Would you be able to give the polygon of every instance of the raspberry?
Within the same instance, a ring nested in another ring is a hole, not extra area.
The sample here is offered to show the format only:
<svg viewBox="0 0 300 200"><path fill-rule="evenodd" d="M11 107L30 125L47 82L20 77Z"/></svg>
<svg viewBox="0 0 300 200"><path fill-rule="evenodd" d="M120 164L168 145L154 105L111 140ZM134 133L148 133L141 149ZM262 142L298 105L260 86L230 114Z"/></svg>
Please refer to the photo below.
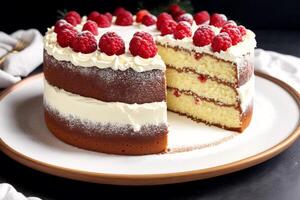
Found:
<svg viewBox="0 0 300 200"><path fill-rule="evenodd" d="M117 18L115 24L117 25L124 26L128 26L133 24L133 18L132 14L128 11L125 11L121 12L121 13L117 15Z"/></svg>
<svg viewBox="0 0 300 200"><path fill-rule="evenodd" d="M71 48L76 52L80 52L86 54L91 53L95 51L96 51L97 47L97 43L95 38L93 34L87 31L83 31L83 32L77 34L71 45Z"/></svg>
<svg viewBox="0 0 300 200"><path fill-rule="evenodd" d="M103 14L108 18L109 22L112 22L112 14L110 12L107 12Z"/></svg>
<svg viewBox="0 0 300 200"><path fill-rule="evenodd" d="M150 14L147 10L143 9L144 10L139 10L136 15L136 22L141 23L143 19L143 17Z"/></svg>
<svg viewBox="0 0 300 200"><path fill-rule="evenodd" d="M194 54L194 58L197 60L200 60L203 56L201 53L197 52Z"/></svg>
<svg viewBox="0 0 300 200"><path fill-rule="evenodd" d="M133 36L135 36L140 37L149 41L149 42L153 42L154 43L153 37L148 33L147 32L139 31L140 32L136 32Z"/></svg>
<svg viewBox="0 0 300 200"><path fill-rule="evenodd" d="M232 28L237 28L237 26L235 24L231 23L227 23L222 27L222 31L223 29Z"/></svg>
<svg viewBox="0 0 300 200"><path fill-rule="evenodd" d="M96 19L100 14L99 12L95 11L94 11L90 13L87 18L89 20L95 21Z"/></svg>
<svg viewBox="0 0 300 200"><path fill-rule="evenodd" d="M221 33L214 37L211 45L213 51L216 52L225 51L230 47L232 46L232 42L230 36L229 37L228 33L224 32L222 33Z"/></svg>
<svg viewBox="0 0 300 200"><path fill-rule="evenodd" d="M150 26L156 24L156 18L152 15L145 15L142 20L142 24L147 25L145 26Z"/></svg>
<svg viewBox="0 0 300 200"><path fill-rule="evenodd" d="M167 20L163 22L161 26L161 35L163 36L169 34L173 34L173 33L176 28L177 24L178 23L173 20Z"/></svg>
<svg viewBox="0 0 300 200"><path fill-rule="evenodd" d="M182 15L183 14L185 14L185 11L181 9L179 5L175 4L171 4L169 7L169 11L175 20L178 21L178 17Z"/></svg>
<svg viewBox="0 0 300 200"><path fill-rule="evenodd" d="M77 34L77 31L74 29L65 29L58 32L57 37L57 41L60 46L64 48L65 47L67 47L71 45L75 38Z"/></svg>
<svg viewBox="0 0 300 200"><path fill-rule="evenodd" d="M139 56L143 58L147 58L154 57L157 53L157 47L151 36L151 40L148 38L150 38L149 36L150 34L143 32L141 33L139 32L135 34L131 40L129 45L129 49L132 55L135 56Z"/></svg>
<svg viewBox="0 0 300 200"><path fill-rule="evenodd" d="M192 25L193 23L193 18L191 14L185 13L187 14L183 14L178 17L177 22L184 21L185 21Z"/></svg>
<svg viewBox="0 0 300 200"><path fill-rule="evenodd" d="M108 32L103 35L102 36L99 41L99 45L100 51L110 56L113 55L120 55L125 53L125 44L121 37L114 32Z"/></svg>
<svg viewBox="0 0 300 200"><path fill-rule="evenodd" d="M118 16L119 14L127 11L126 9L122 7L117 7L119 8L116 8L113 14L114 16Z"/></svg>
<svg viewBox="0 0 300 200"><path fill-rule="evenodd" d="M173 95L177 97L179 97L183 94L177 89L176 88L173 92Z"/></svg>
<svg viewBox="0 0 300 200"><path fill-rule="evenodd" d="M100 14L100 15L96 17L95 22L97 23L98 27L103 28L109 27L111 26L111 22L108 20L107 16L106 16L102 14Z"/></svg>
<svg viewBox="0 0 300 200"><path fill-rule="evenodd" d="M228 34L230 37L232 41L232 45L236 45L238 43L242 40L242 36L238 28L236 27L231 27L225 28L227 27L223 28L222 28L221 32L225 32L228 33Z"/></svg>
<svg viewBox="0 0 300 200"><path fill-rule="evenodd" d="M169 11L172 15L176 13L181 10L180 6L176 4L171 4L169 7Z"/></svg>
<svg viewBox="0 0 300 200"><path fill-rule="evenodd" d="M244 26L240 25L239 27L238 25L238 28L242 36L246 35L246 28Z"/></svg>
<svg viewBox="0 0 300 200"><path fill-rule="evenodd" d="M68 20L67 19L71 20L71 18L74 18L76 23L75 25L79 24L81 21L81 16L75 11L71 11L67 13L66 13L65 17L64 17L67 22ZM71 24L73 25L72 22ZM72 20L73 22L73 19Z"/></svg>
<svg viewBox="0 0 300 200"><path fill-rule="evenodd" d="M199 25L209 21L210 20L210 16L208 12L206 11L202 11L200 12L199 12L194 15L194 19L197 25Z"/></svg>
<svg viewBox="0 0 300 200"><path fill-rule="evenodd" d="M212 25L216 27L221 27L226 23L227 19L225 15L216 13L212 15L211 14L210 21L210 25Z"/></svg>
<svg viewBox="0 0 300 200"><path fill-rule="evenodd" d="M76 18L71 15L67 15L69 16L65 16L64 19L70 24L74 26L76 26L78 24Z"/></svg>
<svg viewBox="0 0 300 200"><path fill-rule="evenodd" d="M73 29L73 26L64 20L60 19L62 20L58 20L55 25L54 30L55 33L59 33L61 31L65 29Z"/></svg>
<svg viewBox="0 0 300 200"><path fill-rule="evenodd" d="M189 23L184 21L182 21L178 23L175 29L173 34L175 39L179 39L180 40L186 37L188 37L192 36L192 34L191 27Z"/></svg>
<svg viewBox="0 0 300 200"><path fill-rule="evenodd" d="M177 21L180 16L186 13L186 11L184 10L179 10L179 11L175 13L172 15L175 20Z"/></svg>
<svg viewBox="0 0 300 200"><path fill-rule="evenodd" d="M195 102L196 105L200 105L201 103L201 99L198 97L196 97L194 98Z"/></svg>
<svg viewBox="0 0 300 200"><path fill-rule="evenodd" d="M212 29L207 25L203 25L205 26L200 26L195 32L193 38L193 42L195 46L199 46L200 47L208 45L211 43L215 35Z"/></svg>
<svg viewBox="0 0 300 200"><path fill-rule="evenodd" d="M160 14L157 19L156 26L157 24L157 29L160 30L161 28L162 23L167 20L173 20L172 16L169 14L165 12L164 12Z"/></svg>
<svg viewBox="0 0 300 200"><path fill-rule="evenodd" d="M207 77L204 75L200 74L198 77L198 79L201 83L205 83L207 81Z"/></svg>
<svg viewBox="0 0 300 200"><path fill-rule="evenodd" d="M94 35L98 35L98 26L96 22L89 20L84 24L84 25L82 29L82 31L86 31L85 30L90 32Z"/></svg>

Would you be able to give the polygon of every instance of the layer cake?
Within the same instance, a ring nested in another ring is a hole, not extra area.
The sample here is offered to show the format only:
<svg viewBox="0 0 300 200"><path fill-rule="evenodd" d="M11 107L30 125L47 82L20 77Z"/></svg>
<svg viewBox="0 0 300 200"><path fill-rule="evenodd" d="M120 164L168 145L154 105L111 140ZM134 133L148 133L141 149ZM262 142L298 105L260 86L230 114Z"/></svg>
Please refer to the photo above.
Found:
<svg viewBox="0 0 300 200"><path fill-rule="evenodd" d="M253 107L254 83L253 57L256 44L254 33L246 28L226 19L225 15L217 14L210 15L205 11L197 13L193 17L189 14L175 14L161 13L157 18L145 10L141 10L133 17L129 11L118 7L113 16L109 13L101 14L95 11L87 17L81 17L75 10L68 13L51 28L47 31L44 41L45 45L44 52L44 99L45 121L50 131L62 141L81 148L108 153L136 155L158 153L166 150L168 133L167 114L167 109L188 117L196 121L235 131L241 132L250 124Z"/></svg>

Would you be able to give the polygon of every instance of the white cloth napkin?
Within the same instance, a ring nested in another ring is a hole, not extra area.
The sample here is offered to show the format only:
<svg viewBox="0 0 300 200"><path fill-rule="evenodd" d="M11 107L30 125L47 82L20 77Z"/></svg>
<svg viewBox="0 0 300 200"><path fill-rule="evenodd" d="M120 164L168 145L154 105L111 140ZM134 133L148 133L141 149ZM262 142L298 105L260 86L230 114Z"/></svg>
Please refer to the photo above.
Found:
<svg viewBox="0 0 300 200"><path fill-rule="evenodd" d="M28 30L21 30L17 31L10 35L8 35L4 32L0 32L0 58L6 55L13 50L17 46L19 41L25 43L26 47L22 50L16 53L12 53L7 56L4 61L0 65L0 88L7 87L15 83L22 79L20 78L26 76L42 63L43 59L43 37L39 31L35 29L30 29Z"/></svg>
<svg viewBox="0 0 300 200"><path fill-rule="evenodd" d="M22 194L16 191L10 184L4 183L2 184L0 184L0 200L41 200L40 198L32 197L26 197Z"/></svg>
<svg viewBox="0 0 300 200"><path fill-rule="evenodd" d="M275 77L287 83L293 87L299 92L300 92L300 58L294 56L282 54L276 52L263 50L261 49L256 49L255 52L255 70L257 70L266 73Z"/></svg>

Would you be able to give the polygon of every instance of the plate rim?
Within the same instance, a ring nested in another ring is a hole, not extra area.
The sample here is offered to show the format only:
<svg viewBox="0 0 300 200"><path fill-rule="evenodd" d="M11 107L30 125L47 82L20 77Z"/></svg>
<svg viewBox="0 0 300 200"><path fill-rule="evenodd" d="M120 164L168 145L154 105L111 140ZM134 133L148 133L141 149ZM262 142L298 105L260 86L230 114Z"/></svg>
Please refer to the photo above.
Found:
<svg viewBox="0 0 300 200"><path fill-rule="evenodd" d="M251 167L270 159L282 152L293 144L300 135L300 121L298 125L295 129L289 136L278 144L260 153L237 161L217 166L204 169L193 170L181 172L177 172L157 174L115 174L83 171L54 165L40 161L27 156L13 149L0 138L0 150L9 157L18 162L30 168L46 173L57 176L75 180L97 183L115 185L158 185L178 183L204 179L227 174ZM294 99L300 108L300 93L296 91L293 87L289 85L285 82L263 72L255 71L255 75L268 80L279 86L289 93ZM28 82L43 77L43 73L39 73L28 77L4 90L0 95L0 101L6 97L9 94Z"/></svg>

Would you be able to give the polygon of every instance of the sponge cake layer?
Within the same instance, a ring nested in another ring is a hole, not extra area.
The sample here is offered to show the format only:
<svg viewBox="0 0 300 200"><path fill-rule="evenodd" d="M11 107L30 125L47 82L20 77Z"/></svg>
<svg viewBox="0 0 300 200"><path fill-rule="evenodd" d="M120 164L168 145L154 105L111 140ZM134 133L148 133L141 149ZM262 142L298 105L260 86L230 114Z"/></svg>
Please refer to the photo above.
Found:
<svg viewBox="0 0 300 200"><path fill-rule="evenodd" d="M238 106L239 102L238 95L235 88L232 87L223 83L219 83L216 81L201 75L196 74L192 72L180 72L175 69L167 68L166 75L168 87L175 88L182 90L190 91L201 97L202 97L216 101L222 104Z"/></svg>

